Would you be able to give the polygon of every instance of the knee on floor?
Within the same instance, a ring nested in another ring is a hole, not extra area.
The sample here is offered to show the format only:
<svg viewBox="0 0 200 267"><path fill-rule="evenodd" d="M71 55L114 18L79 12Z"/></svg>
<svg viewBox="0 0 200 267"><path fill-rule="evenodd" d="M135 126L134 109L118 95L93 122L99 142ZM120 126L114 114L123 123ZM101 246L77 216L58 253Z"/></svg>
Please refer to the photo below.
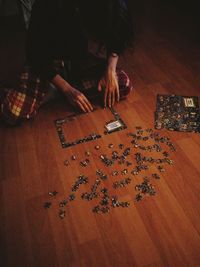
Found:
<svg viewBox="0 0 200 267"><path fill-rule="evenodd" d="M9 110L3 105L5 104L1 104L0 109L0 121L7 125L8 126L18 126L21 122L21 120Z"/></svg>
<svg viewBox="0 0 200 267"><path fill-rule="evenodd" d="M118 78L120 94L120 99L124 99L125 98L129 95L133 88L132 82L131 81L128 75L122 70L121 69L118 73Z"/></svg>

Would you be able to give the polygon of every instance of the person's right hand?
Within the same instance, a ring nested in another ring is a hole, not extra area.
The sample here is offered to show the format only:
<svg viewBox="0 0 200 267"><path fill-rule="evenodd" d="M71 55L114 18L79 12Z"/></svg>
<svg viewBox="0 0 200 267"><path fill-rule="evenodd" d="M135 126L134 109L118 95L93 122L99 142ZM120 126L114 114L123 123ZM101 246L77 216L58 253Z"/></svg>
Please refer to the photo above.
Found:
<svg viewBox="0 0 200 267"><path fill-rule="evenodd" d="M58 74L52 79L52 83L60 90L61 90L68 99L72 105L79 108L84 112L88 112L93 111L93 108L91 104L84 94L83 94L72 86L64 79Z"/></svg>
<svg viewBox="0 0 200 267"><path fill-rule="evenodd" d="M79 108L84 112L89 112L93 111L93 108L91 104L84 94L82 93L78 90L71 86L71 87L66 90L64 90L64 93L67 98L72 105Z"/></svg>

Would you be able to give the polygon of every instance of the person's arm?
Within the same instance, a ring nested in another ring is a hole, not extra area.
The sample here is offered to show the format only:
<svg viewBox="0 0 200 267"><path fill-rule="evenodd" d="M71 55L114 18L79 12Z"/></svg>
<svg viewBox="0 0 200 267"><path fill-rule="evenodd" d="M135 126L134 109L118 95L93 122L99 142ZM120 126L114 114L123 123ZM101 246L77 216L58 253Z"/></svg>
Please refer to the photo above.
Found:
<svg viewBox="0 0 200 267"><path fill-rule="evenodd" d="M104 90L104 106L109 105L110 108L114 104L117 99L118 102L120 97L119 92L119 86L117 77L116 72L116 68L118 60L118 56L122 54L125 50L128 47L132 44L133 38L133 31L132 18L127 0L119 0L115 2L113 10L113 19L112 30L110 31L107 45L108 55L109 53L108 61L108 65L106 71L104 75L100 81L98 87L99 91Z"/></svg>
<svg viewBox="0 0 200 267"><path fill-rule="evenodd" d="M64 94L68 99L73 106L75 106L79 107L82 111L86 112L90 112L94 109L93 108L91 104L84 94L83 94L78 90L72 86L64 79L58 74L50 81L57 87L55 88L57 88L64 93Z"/></svg>
<svg viewBox="0 0 200 267"><path fill-rule="evenodd" d="M134 39L133 19L131 11L130 2L131 1L125 0L116 0L115 3L113 10L113 19L112 30L109 37L108 44L108 53L116 53L119 55L123 54L124 52L127 48L132 46Z"/></svg>
<svg viewBox="0 0 200 267"><path fill-rule="evenodd" d="M100 91L104 90L104 105L105 107L108 105L110 107L114 105L117 100L118 102L120 97L119 92L119 88L116 71L118 60L119 56L115 53L111 53L108 57L107 67L105 72L104 75L99 82L98 86L98 90Z"/></svg>
<svg viewBox="0 0 200 267"><path fill-rule="evenodd" d="M57 34L60 26L58 22L59 20L59 10L58 5L56 0L36 0L33 9L28 35L27 52L28 62L34 72L42 78L51 82L61 91L66 95L71 104L80 108L83 112L88 112L93 110L92 106L86 97L79 91L75 88L71 86L68 82L61 77L58 72L54 67L54 60L55 52L59 49L59 45L60 40L56 37L61 35Z"/></svg>
<svg viewBox="0 0 200 267"><path fill-rule="evenodd" d="M119 57L118 54L114 53L111 53L108 58L108 68L110 71L114 71L115 73L117 65Z"/></svg>

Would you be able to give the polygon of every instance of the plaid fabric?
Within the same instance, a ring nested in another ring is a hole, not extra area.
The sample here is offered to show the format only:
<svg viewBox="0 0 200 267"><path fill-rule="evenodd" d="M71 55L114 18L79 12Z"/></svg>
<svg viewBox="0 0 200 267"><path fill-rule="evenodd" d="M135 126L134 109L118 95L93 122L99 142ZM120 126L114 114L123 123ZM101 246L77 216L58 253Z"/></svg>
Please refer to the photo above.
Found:
<svg viewBox="0 0 200 267"><path fill-rule="evenodd" d="M37 112L41 105L45 102L45 98L48 93L49 84L47 81L43 81L32 73L28 67L25 67L19 78L19 82L18 87L14 89L10 89L3 100L1 106L1 116L5 121L11 125L14 125L23 120L29 119L35 116ZM90 98L96 97L99 93L97 87L99 76L98 71L95 77L91 77L87 79L83 79L78 82L73 82L79 87L76 87ZM120 92L120 99L124 98L131 92L132 86L128 76L123 70L118 69L117 74ZM66 70L64 62L61 60L56 60L54 63L55 68L62 76L66 77Z"/></svg>
<svg viewBox="0 0 200 267"><path fill-rule="evenodd" d="M1 107L1 117L8 123L12 125L17 123L22 120L31 118L35 116L38 109L43 102L44 98L46 94L46 87L44 82L41 82L41 80L33 74L31 73L29 68L25 67L19 78L19 80L17 88L8 90L8 91L2 102Z"/></svg>

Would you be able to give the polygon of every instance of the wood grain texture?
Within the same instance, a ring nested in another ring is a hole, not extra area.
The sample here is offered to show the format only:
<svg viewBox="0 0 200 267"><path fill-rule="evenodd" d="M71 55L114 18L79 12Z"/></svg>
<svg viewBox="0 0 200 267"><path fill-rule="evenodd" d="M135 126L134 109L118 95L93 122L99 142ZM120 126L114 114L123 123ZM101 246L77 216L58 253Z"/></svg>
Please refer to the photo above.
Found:
<svg viewBox="0 0 200 267"><path fill-rule="evenodd" d="M196 95L200 97L199 86L200 78L200 52L195 43L185 39L177 29L165 29L166 17L162 18L158 16L154 18L147 10L150 6L143 9L147 14L146 18L140 17L140 21L142 29L137 39L134 53L128 51L121 59L121 65L129 74L134 83L134 90L128 99L115 106L128 126L128 130L105 136L101 139L67 149L61 149L53 121L68 114L67 103L52 103L41 109L36 119L15 128L8 128L1 126L0 133L0 266L5 267L17 266L38 267L54 266L63 267L170 267L200 267L200 134L160 131L163 136L168 136L176 146L177 151L171 155L175 165L166 167L166 173L162 174L160 180L153 181L157 192L155 197L145 199L137 204L134 200L135 193L134 185L141 181L141 177L136 177L130 186L116 191L122 201L131 201L131 206L126 209L114 209L108 214L104 215L92 213L92 209L97 201L85 202L79 197L66 208L66 218L62 221L58 215L58 203L69 194L72 185L79 174L87 174L90 180L89 185L83 185L77 195L89 190L96 178L95 172L98 167L110 175L111 170L103 166L99 159L100 153L109 153L108 144L113 142L116 146L121 143L130 146L130 139L127 138L126 133L134 130L137 124L145 128L153 127L153 118L157 93L188 95ZM96 131L102 130L105 121L110 120L110 113L106 111L98 111L80 119L75 132L66 126L66 130L72 139L76 136L83 137L91 126ZM50 199L47 193L52 190L60 192L53 201L52 208L46 211L43 207L44 202ZM92 152L90 166L83 169L78 163L85 158L86 149ZM112 184L117 178L112 177L103 183L115 195ZM74 153L77 157L77 161L70 161L70 167L63 166L63 161L70 158ZM146 175L156 171L153 165ZM93 149L96 144L100 145L100 151ZM117 165L118 171L123 168ZM176 17L170 17L176 21ZM161 25L156 24L159 20Z"/></svg>

